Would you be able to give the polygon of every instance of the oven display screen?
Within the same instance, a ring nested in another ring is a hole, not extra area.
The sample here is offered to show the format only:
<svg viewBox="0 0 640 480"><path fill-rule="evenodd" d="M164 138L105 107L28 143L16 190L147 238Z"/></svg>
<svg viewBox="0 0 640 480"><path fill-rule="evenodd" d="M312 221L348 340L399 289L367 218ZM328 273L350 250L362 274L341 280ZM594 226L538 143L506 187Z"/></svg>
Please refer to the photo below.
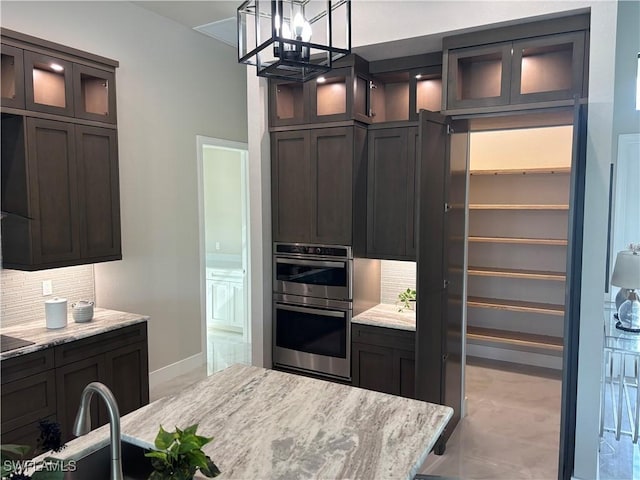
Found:
<svg viewBox="0 0 640 480"><path fill-rule="evenodd" d="M347 336L347 325L346 314L342 317L323 316L317 313L305 313L277 308L276 313L276 343L278 347L314 354L340 358L346 358Z"/></svg>
<svg viewBox="0 0 640 480"><path fill-rule="evenodd" d="M276 265L276 280L281 281L304 284L343 287L347 287L347 268L343 265L338 267L315 265L306 265L283 263L278 262Z"/></svg>

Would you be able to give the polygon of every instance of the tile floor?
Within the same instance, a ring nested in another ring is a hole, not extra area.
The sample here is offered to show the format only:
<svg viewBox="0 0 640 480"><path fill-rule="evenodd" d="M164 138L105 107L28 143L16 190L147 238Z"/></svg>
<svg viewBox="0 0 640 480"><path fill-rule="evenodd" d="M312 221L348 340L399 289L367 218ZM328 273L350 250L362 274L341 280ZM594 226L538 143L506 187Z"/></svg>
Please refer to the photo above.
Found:
<svg viewBox="0 0 640 480"><path fill-rule="evenodd" d="M538 372L534 375L524 370L508 370L492 368L484 361L476 364L467 364L467 375L466 390L468 413L461 421L448 442L445 454L441 456L429 455L420 472L426 474L462 479L517 479L556 480L557 476L561 395L561 379L558 373Z"/></svg>

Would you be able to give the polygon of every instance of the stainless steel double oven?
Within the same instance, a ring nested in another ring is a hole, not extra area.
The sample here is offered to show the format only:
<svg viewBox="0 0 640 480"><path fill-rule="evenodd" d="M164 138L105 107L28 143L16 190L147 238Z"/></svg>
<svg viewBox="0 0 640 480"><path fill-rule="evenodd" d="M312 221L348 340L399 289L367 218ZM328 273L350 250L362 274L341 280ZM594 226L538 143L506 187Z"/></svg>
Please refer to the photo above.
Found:
<svg viewBox="0 0 640 480"><path fill-rule="evenodd" d="M351 247L319 245L275 243L273 261L273 317L274 321L273 348L273 365L345 379L351 379L351 328L353 285L353 259Z"/></svg>

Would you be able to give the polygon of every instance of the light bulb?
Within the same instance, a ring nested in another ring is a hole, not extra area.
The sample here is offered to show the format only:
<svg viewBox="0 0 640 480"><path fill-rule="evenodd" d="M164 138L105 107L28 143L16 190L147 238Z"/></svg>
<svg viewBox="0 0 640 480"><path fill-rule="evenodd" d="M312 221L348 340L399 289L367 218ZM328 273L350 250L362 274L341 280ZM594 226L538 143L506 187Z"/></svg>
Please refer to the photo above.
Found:
<svg viewBox="0 0 640 480"><path fill-rule="evenodd" d="M311 38L312 34L312 30L310 25L309 22L305 21L302 30L301 35L302 41L307 42L309 42Z"/></svg>
<svg viewBox="0 0 640 480"><path fill-rule="evenodd" d="M275 26L276 36L280 36L279 35L281 27L281 19L279 14L276 14L274 18L274 22Z"/></svg>
<svg viewBox="0 0 640 480"><path fill-rule="evenodd" d="M321 76L317 78L317 83L324 83L326 82L326 78L323 76Z"/></svg>
<svg viewBox="0 0 640 480"><path fill-rule="evenodd" d="M293 32L294 32L296 37L301 37L303 30L304 30L305 20L303 16L299 11L295 16L293 20L292 26Z"/></svg>
<svg viewBox="0 0 640 480"><path fill-rule="evenodd" d="M64 69L64 67L60 65L55 63L51 63L50 65L51 69L57 72L62 72Z"/></svg>

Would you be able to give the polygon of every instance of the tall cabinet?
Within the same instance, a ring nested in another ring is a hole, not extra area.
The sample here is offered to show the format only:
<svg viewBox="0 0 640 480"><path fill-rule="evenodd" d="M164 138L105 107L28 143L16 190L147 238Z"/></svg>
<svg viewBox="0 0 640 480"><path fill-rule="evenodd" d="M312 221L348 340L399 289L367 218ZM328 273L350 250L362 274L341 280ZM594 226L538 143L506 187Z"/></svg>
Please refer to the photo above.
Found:
<svg viewBox="0 0 640 480"><path fill-rule="evenodd" d="M35 270L121 259L118 154L116 114L115 72L118 62L2 28L2 135L2 258L4 267L25 270Z"/></svg>

